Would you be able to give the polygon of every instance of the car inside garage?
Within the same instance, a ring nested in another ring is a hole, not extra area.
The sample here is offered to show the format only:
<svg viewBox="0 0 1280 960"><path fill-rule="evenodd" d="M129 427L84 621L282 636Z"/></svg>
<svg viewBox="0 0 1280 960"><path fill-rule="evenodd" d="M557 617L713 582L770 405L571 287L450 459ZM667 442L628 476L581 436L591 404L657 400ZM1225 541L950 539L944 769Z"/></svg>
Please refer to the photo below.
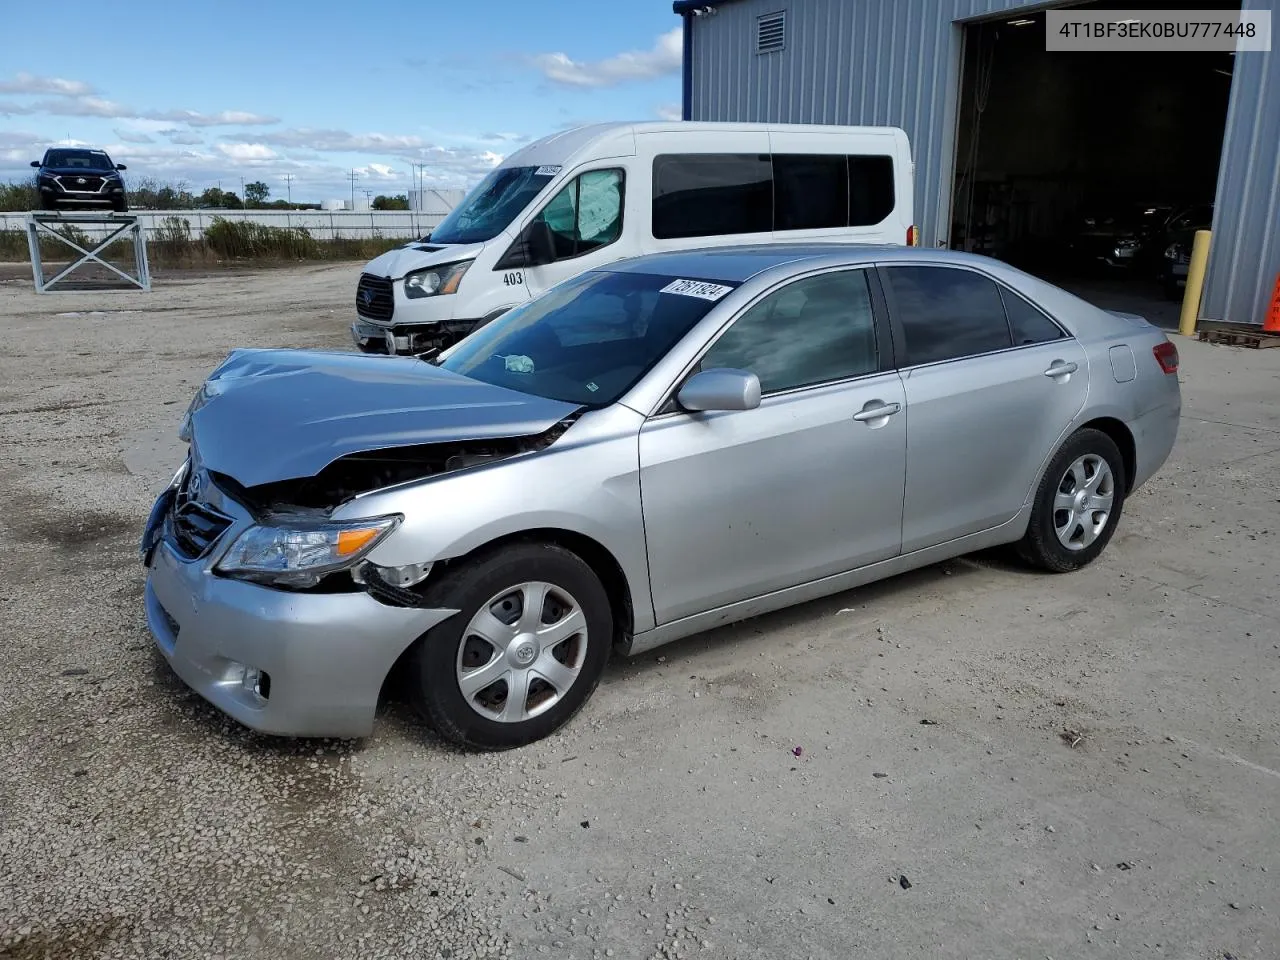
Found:
<svg viewBox="0 0 1280 960"><path fill-rule="evenodd" d="M994 256L1067 285L1096 294L1179 299L1194 229L1210 227L1230 95L1234 54L1214 52L1047 52L1045 11L1014 11L964 25L961 83L951 213L951 246ZM1196 4L1128 2L1072 4L1072 10L1193 9Z"/></svg>

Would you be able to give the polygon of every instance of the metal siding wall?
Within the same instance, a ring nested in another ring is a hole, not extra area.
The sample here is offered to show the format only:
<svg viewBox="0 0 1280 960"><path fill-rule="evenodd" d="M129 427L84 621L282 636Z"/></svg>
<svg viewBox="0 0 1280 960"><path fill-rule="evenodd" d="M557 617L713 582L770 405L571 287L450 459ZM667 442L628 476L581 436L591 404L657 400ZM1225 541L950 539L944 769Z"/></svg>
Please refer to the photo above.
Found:
<svg viewBox="0 0 1280 960"><path fill-rule="evenodd" d="M1023 0L735 0L717 8L715 15L693 18L693 120L890 125L902 127L909 136L915 164L915 218L926 244L946 240L953 168L955 110L958 96L961 29L953 21L1031 5ZM787 11L787 47L779 53L755 54L755 18L781 10Z"/></svg>
<svg viewBox="0 0 1280 960"><path fill-rule="evenodd" d="M1237 54L1218 182L1213 241L1201 314L1204 318L1261 324L1280 269L1280 52L1276 51L1273 25L1273 51ZM1272 9L1271 0L1245 0L1245 9Z"/></svg>
<svg viewBox="0 0 1280 960"><path fill-rule="evenodd" d="M693 18L692 120L834 123L901 126L908 133L915 162L915 217L926 245L947 240L960 74L961 21L1045 3L1022 0L733 0L718 7L714 16ZM1280 52L1238 56L1219 179L1216 228L1202 315L1209 318L1260 322L1280 264ZM788 43L782 52L757 56L754 49L756 16L786 10ZM1272 0L1243 0L1245 8L1272 9Z"/></svg>

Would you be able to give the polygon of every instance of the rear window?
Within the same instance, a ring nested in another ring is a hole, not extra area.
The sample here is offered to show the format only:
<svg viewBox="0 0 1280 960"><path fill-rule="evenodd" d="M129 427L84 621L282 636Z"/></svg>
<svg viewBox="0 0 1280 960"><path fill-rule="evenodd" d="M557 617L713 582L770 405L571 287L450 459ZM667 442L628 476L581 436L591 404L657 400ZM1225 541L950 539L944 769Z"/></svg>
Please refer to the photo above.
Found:
<svg viewBox="0 0 1280 960"><path fill-rule="evenodd" d="M637 382L735 286L696 278L631 273L589 272L561 284L535 300L510 311L474 332L438 362L439 366L477 380L539 396L590 406L611 405Z"/></svg>

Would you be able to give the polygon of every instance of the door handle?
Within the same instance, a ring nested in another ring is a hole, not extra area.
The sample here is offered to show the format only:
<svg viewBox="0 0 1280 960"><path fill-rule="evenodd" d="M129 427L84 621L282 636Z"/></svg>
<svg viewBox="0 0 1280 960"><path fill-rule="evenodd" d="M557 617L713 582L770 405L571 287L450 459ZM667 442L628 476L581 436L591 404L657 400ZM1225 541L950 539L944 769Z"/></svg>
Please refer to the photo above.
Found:
<svg viewBox="0 0 1280 960"><path fill-rule="evenodd" d="M901 405L896 402L886 404L880 401L870 401L861 411L853 415L854 421L865 422L885 418L901 411Z"/></svg>
<svg viewBox="0 0 1280 960"><path fill-rule="evenodd" d="M1055 360L1048 369L1044 371L1044 375L1051 378L1070 375L1078 370L1078 364L1074 362Z"/></svg>

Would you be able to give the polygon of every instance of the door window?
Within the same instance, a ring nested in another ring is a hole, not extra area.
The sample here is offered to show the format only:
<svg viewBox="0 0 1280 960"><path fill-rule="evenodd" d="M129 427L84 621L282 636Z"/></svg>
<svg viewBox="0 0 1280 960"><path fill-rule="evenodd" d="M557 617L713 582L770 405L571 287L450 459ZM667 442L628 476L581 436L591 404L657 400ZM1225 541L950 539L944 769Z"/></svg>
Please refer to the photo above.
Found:
<svg viewBox="0 0 1280 960"><path fill-rule="evenodd" d="M746 369L758 375L763 393L773 393L865 375L879 369L872 303L865 269L828 273L798 280L769 295L743 313L711 347L701 360L701 369L724 368Z"/></svg>
<svg viewBox="0 0 1280 960"><path fill-rule="evenodd" d="M772 228L772 169L769 154L689 154L657 156L653 165L652 229L654 238L665 239L769 232Z"/></svg>
<svg viewBox="0 0 1280 960"><path fill-rule="evenodd" d="M624 172L619 169L587 171L574 179L550 200L535 220L533 230L544 224L550 235L553 262L574 258L615 242L620 236L623 217L624 189Z"/></svg>
<svg viewBox="0 0 1280 960"><path fill-rule="evenodd" d="M993 281L969 270L934 266L895 266L881 269L894 315L901 328L905 342L905 366L945 361L1011 348L1012 340L999 290Z"/></svg>
<svg viewBox="0 0 1280 960"><path fill-rule="evenodd" d="M1018 346L1048 342L1063 338L1065 334L1054 321L1024 298L1003 286L1000 291L1012 335L1013 345Z"/></svg>

